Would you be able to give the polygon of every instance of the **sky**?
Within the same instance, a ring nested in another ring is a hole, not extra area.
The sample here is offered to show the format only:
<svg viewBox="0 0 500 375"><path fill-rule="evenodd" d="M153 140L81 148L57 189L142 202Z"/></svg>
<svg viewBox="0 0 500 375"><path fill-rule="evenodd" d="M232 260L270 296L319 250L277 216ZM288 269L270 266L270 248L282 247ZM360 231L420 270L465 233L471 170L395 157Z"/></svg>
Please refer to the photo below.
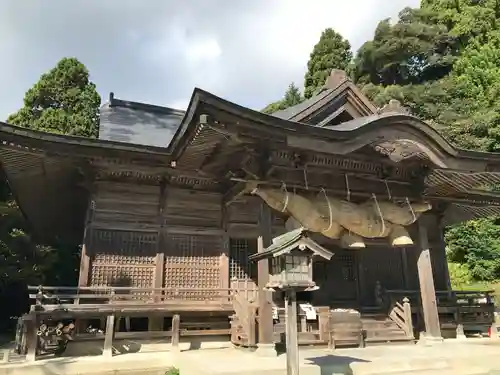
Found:
<svg viewBox="0 0 500 375"><path fill-rule="evenodd" d="M259 109L281 98L289 84L294 81L301 88L310 52L325 28L332 27L350 41L354 51L373 36L374 29L381 19L396 17L401 8L418 6L418 0L176 0L0 0L0 120L4 120L22 106L24 93L39 79L40 75L49 70L63 57L76 57L87 66L104 103L112 91L117 98L185 109L194 88L198 87L244 106Z"/></svg>

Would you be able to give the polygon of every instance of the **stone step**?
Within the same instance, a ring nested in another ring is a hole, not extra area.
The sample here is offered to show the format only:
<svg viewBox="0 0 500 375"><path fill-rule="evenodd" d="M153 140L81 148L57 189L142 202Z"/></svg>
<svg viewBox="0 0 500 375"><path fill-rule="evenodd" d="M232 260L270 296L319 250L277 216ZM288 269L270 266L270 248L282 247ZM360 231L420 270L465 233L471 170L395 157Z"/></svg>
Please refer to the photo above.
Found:
<svg viewBox="0 0 500 375"><path fill-rule="evenodd" d="M375 331L368 331L366 332L367 336L367 338L384 337L396 337L394 338L402 337L406 337L406 334L401 330L379 330Z"/></svg>

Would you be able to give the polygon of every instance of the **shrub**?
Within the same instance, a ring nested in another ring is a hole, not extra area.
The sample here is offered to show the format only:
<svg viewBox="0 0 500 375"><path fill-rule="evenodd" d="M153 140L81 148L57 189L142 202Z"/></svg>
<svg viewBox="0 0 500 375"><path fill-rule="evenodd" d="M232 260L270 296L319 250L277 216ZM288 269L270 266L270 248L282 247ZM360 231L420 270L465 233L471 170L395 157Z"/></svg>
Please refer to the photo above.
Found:
<svg viewBox="0 0 500 375"><path fill-rule="evenodd" d="M449 262L448 265L451 282L453 288L460 289L467 285L472 284L473 280L471 273L468 268L466 264L462 264L453 262Z"/></svg>

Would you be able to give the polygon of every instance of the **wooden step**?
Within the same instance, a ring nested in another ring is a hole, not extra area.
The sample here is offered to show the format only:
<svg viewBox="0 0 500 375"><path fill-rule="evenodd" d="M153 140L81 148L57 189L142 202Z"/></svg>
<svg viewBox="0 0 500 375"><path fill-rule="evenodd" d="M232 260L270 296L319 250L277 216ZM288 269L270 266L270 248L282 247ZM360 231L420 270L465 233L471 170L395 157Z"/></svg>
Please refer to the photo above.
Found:
<svg viewBox="0 0 500 375"><path fill-rule="evenodd" d="M365 343L370 345L377 344L385 344L392 343L397 344L406 342L411 343L415 342L415 340L407 337L387 337L382 336L378 337L365 338Z"/></svg>

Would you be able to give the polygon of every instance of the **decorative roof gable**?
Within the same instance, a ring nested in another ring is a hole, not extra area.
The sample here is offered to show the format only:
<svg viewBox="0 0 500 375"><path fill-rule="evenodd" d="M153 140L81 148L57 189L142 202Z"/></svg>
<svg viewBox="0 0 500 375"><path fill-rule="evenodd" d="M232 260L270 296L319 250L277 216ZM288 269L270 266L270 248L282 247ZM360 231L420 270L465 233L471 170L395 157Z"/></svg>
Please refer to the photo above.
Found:
<svg viewBox="0 0 500 375"><path fill-rule="evenodd" d="M353 84L344 71L340 70L333 70L322 89L313 97L297 105L281 111L274 113L273 116L288 120L320 126L335 125L361 117L372 115L377 113L377 109L365 95Z"/></svg>

